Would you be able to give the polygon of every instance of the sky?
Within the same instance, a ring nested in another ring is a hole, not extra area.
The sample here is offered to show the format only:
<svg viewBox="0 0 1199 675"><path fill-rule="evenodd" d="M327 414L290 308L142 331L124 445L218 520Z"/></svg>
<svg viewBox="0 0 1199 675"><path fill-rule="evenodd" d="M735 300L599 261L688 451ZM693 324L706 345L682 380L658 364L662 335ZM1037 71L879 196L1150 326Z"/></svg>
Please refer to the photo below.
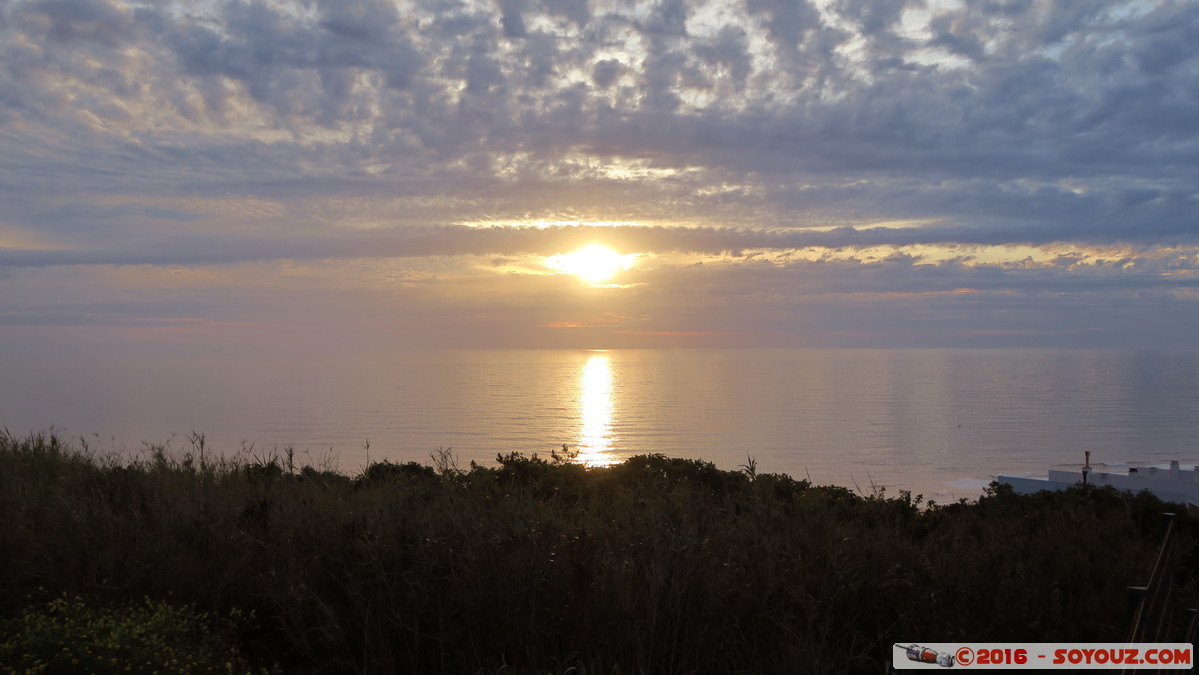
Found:
<svg viewBox="0 0 1199 675"><path fill-rule="evenodd" d="M255 0L237 1L6 0L0 3L0 346L11 354L93 347L117 350L383 350L413 347L1193 347L1199 331L1199 3L1068 0L738 0L713 2L596 0ZM600 282L569 273L555 258L595 242L621 254L621 270Z"/></svg>

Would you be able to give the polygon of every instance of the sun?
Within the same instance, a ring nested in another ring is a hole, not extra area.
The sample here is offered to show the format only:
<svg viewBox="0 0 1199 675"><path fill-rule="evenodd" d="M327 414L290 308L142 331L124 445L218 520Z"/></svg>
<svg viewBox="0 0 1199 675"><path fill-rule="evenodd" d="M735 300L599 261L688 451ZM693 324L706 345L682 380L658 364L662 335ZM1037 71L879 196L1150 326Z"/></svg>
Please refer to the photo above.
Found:
<svg viewBox="0 0 1199 675"><path fill-rule="evenodd" d="M629 269L633 255L622 255L602 244L590 244L571 253L553 256L546 260L546 265L551 268L573 274L591 283L599 283L607 281L620 271Z"/></svg>

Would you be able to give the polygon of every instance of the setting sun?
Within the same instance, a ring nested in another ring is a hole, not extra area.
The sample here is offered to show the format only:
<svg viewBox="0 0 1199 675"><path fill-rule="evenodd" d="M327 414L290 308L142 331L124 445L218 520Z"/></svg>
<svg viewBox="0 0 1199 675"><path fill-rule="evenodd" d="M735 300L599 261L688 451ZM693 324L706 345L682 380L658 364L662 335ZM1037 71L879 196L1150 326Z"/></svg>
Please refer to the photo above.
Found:
<svg viewBox="0 0 1199 675"><path fill-rule="evenodd" d="M628 269L633 255L622 255L602 244L591 244L574 252L550 257L546 262L548 267L576 275L589 282L596 283L607 281L620 271Z"/></svg>

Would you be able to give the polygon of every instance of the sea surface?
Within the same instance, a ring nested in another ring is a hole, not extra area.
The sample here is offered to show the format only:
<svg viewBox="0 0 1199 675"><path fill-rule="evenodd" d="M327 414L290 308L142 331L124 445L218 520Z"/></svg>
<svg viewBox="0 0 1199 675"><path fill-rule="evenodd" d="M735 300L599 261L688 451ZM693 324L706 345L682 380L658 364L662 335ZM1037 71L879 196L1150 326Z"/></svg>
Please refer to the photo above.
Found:
<svg viewBox="0 0 1199 675"><path fill-rule="evenodd" d="M498 452L547 453L565 444L591 465L614 463L634 454L653 453L708 460L727 470L754 462L758 472L782 473L870 493L884 487L891 496L904 489L938 501L976 497L995 474L1043 472L1051 466L1080 464L1089 449L1094 463L1199 463L1199 351L976 350L727 350L538 350L401 352L385 357L182 357L62 358L49 363L0 359L0 424L16 435L52 429L69 438L84 437L97 452L136 455L148 444L166 443L179 452L189 447L188 435L203 434L210 452L264 454L291 446L300 462L331 463L351 475L372 461L430 461L430 452L448 448L461 463L493 464Z"/></svg>

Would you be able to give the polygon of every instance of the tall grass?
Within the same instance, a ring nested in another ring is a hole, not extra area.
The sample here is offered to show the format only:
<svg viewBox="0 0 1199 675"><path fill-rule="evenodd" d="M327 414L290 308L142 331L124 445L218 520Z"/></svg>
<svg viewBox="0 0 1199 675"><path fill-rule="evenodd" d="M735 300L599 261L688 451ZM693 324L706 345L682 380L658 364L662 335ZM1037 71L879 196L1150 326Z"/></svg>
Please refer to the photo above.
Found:
<svg viewBox="0 0 1199 675"><path fill-rule="evenodd" d="M1162 503L1146 493L1135 497L1090 488L1022 497L997 487L977 502L928 507L917 497L868 495L759 472L752 460L740 471L723 471L706 462L647 455L605 469L587 469L560 456L546 460L501 454L495 466L460 466L448 452L434 456L431 465L375 463L353 477L301 462L289 451L216 457L197 435L185 450L151 446L133 460L102 459L49 433L22 438L0 434L0 617L10 620L65 594L115 608L147 598L215 616L243 616L232 639L249 661L288 672L607 673L682 673L885 672L895 641L1122 641L1129 624L1125 587L1145 583L1160 535ZM1195 560L1188 557L1177 575L1176 599L1196 603ZM1192 551L1196 540L1193 523L1183 518L1179 550Z"/></svg>

